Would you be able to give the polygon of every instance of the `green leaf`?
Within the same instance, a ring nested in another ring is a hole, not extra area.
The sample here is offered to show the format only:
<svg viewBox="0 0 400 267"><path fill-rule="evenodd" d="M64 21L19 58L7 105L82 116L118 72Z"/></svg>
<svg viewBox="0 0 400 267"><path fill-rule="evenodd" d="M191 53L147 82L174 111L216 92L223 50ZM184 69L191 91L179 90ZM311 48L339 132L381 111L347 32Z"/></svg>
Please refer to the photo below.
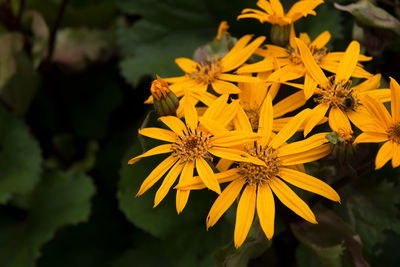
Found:
<svg viewBox="0 0 400 267"><path fill-rule="evenodd" d="M40 247L54 236L55 231L64 226L70 224L76 224L87 220L90 213L90 199L93 195L95 191L95 187L89 177L81 173L65 172L45 173L40 183L31 197L31 205L26 218L21 221L2 214L0 222L0 266L15 267L26 267L35 266L34 262L40 255Z"/></svg>
<svg viewBox="0 0 400 267"><path fill-rule="evenodd" d="M11 32L0 35L0 44L1 42L0 51L0 93L2 92L2 88L7 82L17 71L17 65L16 56L22 51L23 45L23 36L19 33L13 33Z"/></svg>
<svg viewBox="0 0 400 267"><path fill-rule="evenodd" d="M35 68L38 68L41 62L47 54L48 52L49 29L41 14L36 11L31 11L29 12L32 17L32 32L34 36L33 41L32 50L33 64Z"/></svg>
<svg viewBox="0 0 400 267"><path fill-rule="evenodd" d="M39 181L42 161L40 148L36 140L31 136L27 127L16 115L10 113L1 108L0 109L0 203L5 204L13 194L26 194L32 191L37 182Z"/></svg>

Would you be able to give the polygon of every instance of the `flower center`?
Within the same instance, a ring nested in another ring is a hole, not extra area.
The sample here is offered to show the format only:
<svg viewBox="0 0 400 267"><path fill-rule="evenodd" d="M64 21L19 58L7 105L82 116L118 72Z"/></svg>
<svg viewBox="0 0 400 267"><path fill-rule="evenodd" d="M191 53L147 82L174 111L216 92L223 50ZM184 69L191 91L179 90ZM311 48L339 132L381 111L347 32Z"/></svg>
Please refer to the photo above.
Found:
<svg viewBox="0 0 400 267"><path fill-rule="evenodd" d="M197 82L201 84L210 84L214 81L218 74L221 74L221 68L219 62L218 56L216 56L212 59L208 58L205 62L200 62L200 66L197 66L197 71L188 74L189 77Z"/></svg>
<svg viewBox="0 0 400 267"><path fill-rule="evenodd" d="M335 76L331 76L329 79L329 85L325 88L321 88L318 93L318 96L313 100L322 104L328 104L332 107L336 107L340 109L345 112L352 110L354 110L360 105L359 101L351 87L352 83L350 80L344 83L340 82L338 83L334 83L333 80Z"/></svg>
<svg viewBox="0 0 400 267"><path fill-rule="evenodd" d="M395 142L399 144L400 144L400 121L394 123L388 128L387 133L390 139L391 139Z"/></svg>
<svg viewBox="0 0 400 267"><path fill-rule="evenodd" d="M199 130L192 132L189 128L189 132L183 136L178 136L178 140L172 145L172 155L179 158L182 163L193 161L197 158L201 157L207 159L212 159L212 156L207 152L211 148L210 139L211 135L204 133Z"/></svg>
<svg viewBox="0 0 400 267"><path fill-rule="evenodd" d="M315 46L309 45L309 48L313 57L317 64L319 64L323 56L324 57L327 53L327 49L328 48L324 47L317 49ZM291 48L293 47L288 47L287 51L289 55L289 57L288 57L291 62L296 65L303 64L299 51L296 49Z"/></svg>
<svg viewBox="0 0 400 267"><path fill-rule="evenodd" d="M255 133L258 129L259 121L259 110L257 109L246 109L245 112L250 122L252 128Z"/></svg>
<svg viewBox="0 0 400 267"><path fill-rule="evenodd" d="M270 147L266 147L256 146L258 147L248 148L247 153L262 160L266 163L266 166L261 166L250 163L241 162L238 167L239 169L239 173L246 181L250 185L267 183L271 179L277 176L279 172L280 162L279 158L277 154L277 150Z"/></svg>

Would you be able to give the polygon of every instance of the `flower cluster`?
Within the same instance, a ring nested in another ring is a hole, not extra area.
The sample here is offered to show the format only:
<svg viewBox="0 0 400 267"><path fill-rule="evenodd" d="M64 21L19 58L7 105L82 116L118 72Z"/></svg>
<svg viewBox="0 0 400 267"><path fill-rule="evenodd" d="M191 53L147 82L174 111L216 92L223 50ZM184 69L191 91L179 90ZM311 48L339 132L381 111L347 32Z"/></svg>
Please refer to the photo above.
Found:
<svg viewBox="0 0 400 267"><path fill-rule="evenodd" d="M273 238L275 219L275 197L295 213L311 223L318 223L309 206L287 184L315 193L333 201L340 202L340 198L336 191L326 183L306 173L304 164L318 160L332 153L334 145L350 146L354 150L357 143L373 142L383 143L376 157L376 169L380 168L391 159L393 167L400 166L400 85L392 78L390 82L390 88L379 88L381 76L372 74L365 70L361 63L373 59L360 54L360 44L353 40L344 52L329 51L326 46L330 39L330 33L325 31L312 41L306 33L296 35L293 22L310 14L316 15L314 9L324 1L304 0L295 3L286 15L279 0L259 0L256 5L263 10L244 9L237 19L252 18L273 24L271 35L272 44L265 44L267 38L262 36L255 38L248 34L237 40L229 35L227 22L222 22L213 43L197 53L196 60L178 57L175 61L184 73L181 77L157 78L151 88L152 95L145 103L153 103L160 115L159 120L169 129L152 127L138 130L140 135L167 142L131 159L128 164L133 164L142 158L160 154L168 155L144 180L137 195L141 195L164 177L162 183L155 196L154 207L158 205L172 188L176 189L176 208L178 213L182 212L188 200L191 190L209 189L219 194L206 217L207 228L212 227L238 198L234 236L235 247L240 247L245 240L256 214L261 227L268 239ZM331 129L325 132L317 131L316 126L322 124ZM382 103L391 101L391 115ZM337 137L337 144L331 140L333 131ZM288 90L296 91L290 95L285 95ZM304 139L299 137L298 132L303 132ZM223 183L228 184L221 190ZM355 137L356 132L362 133Z"/></svg>

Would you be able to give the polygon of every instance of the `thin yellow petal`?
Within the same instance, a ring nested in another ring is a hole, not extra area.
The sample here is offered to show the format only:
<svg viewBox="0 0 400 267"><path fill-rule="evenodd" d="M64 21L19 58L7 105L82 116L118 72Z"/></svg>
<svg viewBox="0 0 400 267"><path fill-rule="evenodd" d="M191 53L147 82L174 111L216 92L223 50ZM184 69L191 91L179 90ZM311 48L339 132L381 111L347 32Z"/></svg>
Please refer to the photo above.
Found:
<svg viewBox="0 0 400 267"><path fill-rule="evenodd" d="M400 86L395 79L394 79L390 77L391 98L391 110L393 119L395 122L400 121Z"/></svg>
<svg viewBox="0 0 400 267"><path fill-rule="evenodd" d="M278 17L282 17L284 16L284 12L283 7L279 0L270 0L270 3L273 10Z"/></svg>
<svg viewBox="0 0 400 267"><path fill-rule="evenodd" d="M269 141L271 136L273 123L273 113L272 100L269 93L265 99L260 111L258 130L258 134L263 137L260 143L263 145L266 145Z"/></svg>
<svg viewBox="0 0 400 267"><path fill-rule="evenodd" d="M305 163L315 161L324 157L330 154L331 152L331 145L329 144L324 144L314 149L300 153L294 154L292 154L285 156L280 157L281 163L283 165L293 165Z"/></svg>
<svg viewBox="0 0 400 267"><path fill-rule="evenodd" d="M343 83L348 81L353 71L357 64L359 53L360 55L360 44L356 41L352 41L347 48L344 56L341 60L337 69L335 79L335 83L338 84L339 82L343 82Z"/></svg>
<svg viewBox="0 0 400 267"><path fill-rule="evenodd" d="M140 196L141 195L154 185L167 171L173 166L178 159L176 157L170 156L169 156L158 165L148 176L143 182L136 196Z"/></svg>
<svg viewBox="0 0 400 267"><path fill-rule="evenodd" d="M177 134L181 136L185 134L183 133L187 133L187 129L185 124L178 118L174 116L163 116L158 118L161 121L169 128Z"/></svg>
<svg viewBox="0 0 400 267"><path fill-rule="evenodd" d="M274 115L274 119L282 116L292 111L293 111L302 106L306 103L306 99L303 92L299 91L285 98L273 106Z"/></svg>
<svg viewBox="0 0 400 267"><path fill-rule="evenodd" d="M193 177L194 167L194 163L193 161L189 161L184 164L183 169L180 176L179 183L180 184L186 184L192 181ZM177 190L176 197L176 209L178 214L180 214L183 210L187 203L190 194L190 190Z"/></svg>
<svg viewBox="0 0 400 267"><path fill-rule="evenodd" d="M174 132L164 129L152 127L148 127L150 128L139 129L139 134L145 136L155 139L156 139L169 142L175 142L177 137L177 136Z"/></svg>
<svg viewBox="0 0 400 267"><path fill-rule="evenodd" d="M304 136L307 136L312 129L322 120L329 108L329 104L318 104L309 114L309 116L305 121Z"/></svg>
<svg viewBox="0 0 400 267"><path fill-rule="evenodd" d="M157 191L155 196L153 209L154 208L162 201L169 191L171 187L175 182L178 176L181 172L183 168L184 165L179 162L177 162L170 170L164 179L161 185Z"/></svg>
<svg viewBox="0 0 400 267"><path fill-rule="evenodd" d="M194 61L188 58L180 57L182 58L177 58L176 57L175 62L185 73L189 73L196 72L200 67L200 65ZM170 80L169 82L171 82Z"/></svg>
<svg viewBox="0 0 400 267"><path fill-rule="evenodd" d="M206 219L207 229L213 226L233 203L239 194L242 189L242 188L245 183L244 179L239 179L232 181L223 191L218 197L212 206Z"/></svg>
<svg viewBox="0 0 400 267"><path fill-rule="evenodd" d="M360 95L368 94L371 97L379 101L384 103L386 102L390 102L391 100L391 90L389 89L377 89L375 90L371 90L360 93Z"/></svg>
<svg viewBox="0 0 400 267"><path fill-rule="evenodd" d="M145 157L162 154L166 153L170 153L172 145L170 144L165 144L153 148L138 156L133 158L128 161L128 164L133 164L135 163L142 158Z"/></svg>
<svg viewBox="0 0 400 267"><path fill-rule="evenodd" d="M262 83L263 81L257 77L250 76L244 75L239 75L222 73L217 76L218 79L221 80L229 81L234 82L241 82L258 83Z"/></svg>
<svg viewBox="0 0 400 267"><path fill-rule="evenodd" d="M247 236L251 226L253 222L255 210L256 202L256 189L257 189L256 185L247 185L243 191L238 204L236 215L236 220L234 234L234 243L236 248L240 247L245 240Z"/></svg>
<svg viewBox="0 0 400 267"><path fill-rule="evenodd" d="M348 132L352 131L352 129L349 120L345 114L342 110L336 107L332 107L329 112L329 122L330 128L334 131L339 132L339 130L346 130L346 132Z"/></svg>
<svg viewBox="0 0 400 267"><path fill-rule="evenodd" d="M245 112L242 107L239 107L236 116L233 120L234 126L235 124L235 129L241 130L249 132L252 132L252 127L248 118Z"/></svg>
<svg viewBox="0 0 400 267"><path fill-rule="evenodd" d="M283 182L278 178L271 180L269 184L271 188L274 193L282 203L298 215L308 221L315 224L317 223L315 216L311 210L305 202L300 198Z"/></svg>
<svg viewBox="0 0 400 267"><path fill-rule="evenodd" d="M282 179L291 184L297 187L317 194L329 199L333 201L340 202L340 197L334 189L324 182L316 178L305 173L300 172L292 169L286 168L279 168L279 175Z"/></svg>
<svg viewBox="0 0 400 267"><path fill-rule="evenodd" d="M268 57L258 62L251 64L244 65L241 67L236 71L238 74L251 73L261 72L270 71L274 69L272 58Z"/></svg>
<svg viewBox="0 0 400 267"><path fill-rule="evenodd" d="M213 89L219 94L221 95L224 94L236 94L240 93L240 89L235 85L232 83L216 79L211 83Z"/></svg>
<svg viewBox="0 0 400 267"><path fill-rule="evenodd" d="M387 141L389 139L387 134L386 133L368 132L363 132L355 139L354 143L378 143Z"/></svg>
<svg viewBox="0 0 400 267"><path fill-rule="evenodd" d="M329 41L331 37L331 33L330 35L329 31L325 31L322 33L316 38L314 40L311 44L313 46L318 49L320 49L324 47Z"/></svg>
<svg viewBox="0 0 400 267"><path fill-rule="evenodd" d="M303 41L297 38L296 37L296 42L298 49L299 49L302 60L308 72L314 80L318 82L318 83L321 87L325 87L329 82L327 78L321 69L316 62L309 49L304 43Z"/></svg>
<svg viewBox="0 0 400 267"><path fill-rule="evenodd" d="M202 157L196 159L196 169L201 179L206 186L211 190L219 194L221 193L221 190L219 185L217 179L216 179L213 171L209 165Z"/></svg>
<svg viewBox="0 0 400 267"><path fill-rule="evenodd" d="M198 115L192 99L188 94L184 102L184 111L185 121L186 123L192 131L193 132L194 132L198 125Z"/></svg>
<svg viewBox="0 0 400 267"><path fill-rule="evenodd" d="M258 165L265 165L265 162L257 158L251 156L243 151L235 149L229 148L217 147L213 147L208 150L208 152L218 157L234 161L241 162L247 162L252 163Z"/></svg>
<svg viewBox="0 0 400 267"><path fill-rule="evenodd" d="M235 130L223 133L215 134L210 140L211 145L215 146L230 147L241 145L258 139L262 136L260 136L255 133L251 132L247 132Z"/></svg>
<svg viewBox="0 0 400 267"><path fill-rule="evenodd" d="M317 87L318 83L307 73L305 76L304 87L304 93L305 99L309 99L314 93Z"/></svg>
<svg viewBox="0 0 400 267"><path fill-rule="evenodd" d="M179 184L174 188L181 190L196 190L205 189L206 187L205 185L199 176L194 176L196 177L192 177L184 183L185 182L179 182ZM215 177L220 184L223 183L229 182L241 178L241 176L238 172L238 168L235 168L224 171L215 174Z"/></svg>
<svg viewBox="0 0 400 267"><path fill-rule="evenodd" d="M209 107L203 115L203 117L214 118L215 118L223 111L226 106L229 96L229 94L224 94L220 96L219 96L211 106L209 106Z"/></svg>
<svg viewBox="0 0 400 267"><path fill-rule="evenodd" d="M296 133L297 129L301 126L306 118L307 118L310 111L309 109L305 109L292 118L281 130L272 140L270 144L272 148L277 148L280 146Z"/></svg>
<svg viewBox="0 0 400 267"><path fill-rule="evenodd" d="M382 168L393 156L393 153L394 145L392 141L388 141L381 146L377 154L375 161L375 170Z"/></svg>
<svg viewBox="0 0 400 267"><path fill-rule="evenodd" d="M279 156L281 157L293 154L301 153L307 151L314 149L328 142L328 139L326 139L327 132L323 132L325 133L319 133L315 134L304 140L291 143L280 147L279 152Z"/></svg>
<svg viewBox="0 0 400 267"><path fill-rule="evenodd" d="M391 118L389 113L383 104L375 99L374 99L368 95L364 95L362 99L362 103L366 108L371 115L373 120L374 119L378 122L386 129L390 126L392 122L392 118Z"/></svg>
<svg viewBox="0 0 400 267"><path fill-rule="evenodd" d="M262 229L268 239L272 239L274 232L275 207L274 197L270 188L268 184L264 184L262 185L258 185L257 197L257 201L256 205L259 221Z"/></svg>
<svg viewBox="0 0 400 267"><path fill-rule="evenodd" d="M357 92L362 92L380 88L381 74L377 74L359 84L352 87L353 90Z"/></svg>
<svg viewBox="0 0 400 267"><path fill-rule="evenodd" d="M306 45L312 44L311 43L311 41L307 33L300 33L299 39L303 40Z"/></svg>
<svg viewBox="0 0 400 267"><path fill-rule="evenodd" d="M392 166L394 168L398 168L396 167L400 166L400 144L396 143L393 143L393 149Z"/></svg>
<svg viewBox="0 0 400 267"><path fill-rule="evenodd" d="M203 116L203 117L200 118L200 125L204 127L208 131L213 134L215 134L228 131L223 125L214 119L212 119Z"/></svg>

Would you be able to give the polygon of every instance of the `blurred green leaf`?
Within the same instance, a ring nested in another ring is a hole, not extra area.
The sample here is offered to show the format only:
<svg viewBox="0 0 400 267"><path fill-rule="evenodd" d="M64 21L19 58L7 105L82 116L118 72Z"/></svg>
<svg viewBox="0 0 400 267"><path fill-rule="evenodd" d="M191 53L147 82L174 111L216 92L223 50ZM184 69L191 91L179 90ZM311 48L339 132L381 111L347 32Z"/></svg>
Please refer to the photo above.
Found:
<svg viewBox="0 0 400 267"><path fill-rule="evenodd" d="M42 159L39 145L35 139L30 134L28 129L21 120L14 115L0 108L0 203L4 204L14 194L26 194L32 191L34 187L39 180L40 176Z"/></svg>
<svg viewBox="0 0 400 267"><path fill-rule="evenodd" d="M76 224L87 220L90 213L90 199L93 195L95 191L95 187L89 177L81 173L65 172L57 172L53 173L45 173L36 189L31 197L31 204L30 209L25 219L21 221L9 217L2 214L0 222L0 266L15 267L26 267L35 266L34 262L40 255L40 247L54 236L55 231L61 227L70 224Z"/></svg>
<svg viewBox="0 0 400 267"><path fill-rule="evenodd" d="M318 259L315 255L312 250L307 247L306 245L301 244L297 247L296 252L296 260L298 267L319 267L322 265L321 264Z"/></svg>
<svg viewBox="0 0 400 267"><path fill-rule="evenodd" d="M16 56L22 51L23 45L23 36L19 33L8 32L10 33L1 34L0 37L0 93L2 93L4 86L7 82L17 71L17 63Z"/></svg>
<svg viewBox="0 0 400 267"><path fill-rule="evenodd" d="M34 68L37 68L41 62L47 54L49 35L49 29L41 14L36 11L31 10L33 11L29 11L32 18L32 32L34 36L33 40L32 51L33 62Z"/></svg>

